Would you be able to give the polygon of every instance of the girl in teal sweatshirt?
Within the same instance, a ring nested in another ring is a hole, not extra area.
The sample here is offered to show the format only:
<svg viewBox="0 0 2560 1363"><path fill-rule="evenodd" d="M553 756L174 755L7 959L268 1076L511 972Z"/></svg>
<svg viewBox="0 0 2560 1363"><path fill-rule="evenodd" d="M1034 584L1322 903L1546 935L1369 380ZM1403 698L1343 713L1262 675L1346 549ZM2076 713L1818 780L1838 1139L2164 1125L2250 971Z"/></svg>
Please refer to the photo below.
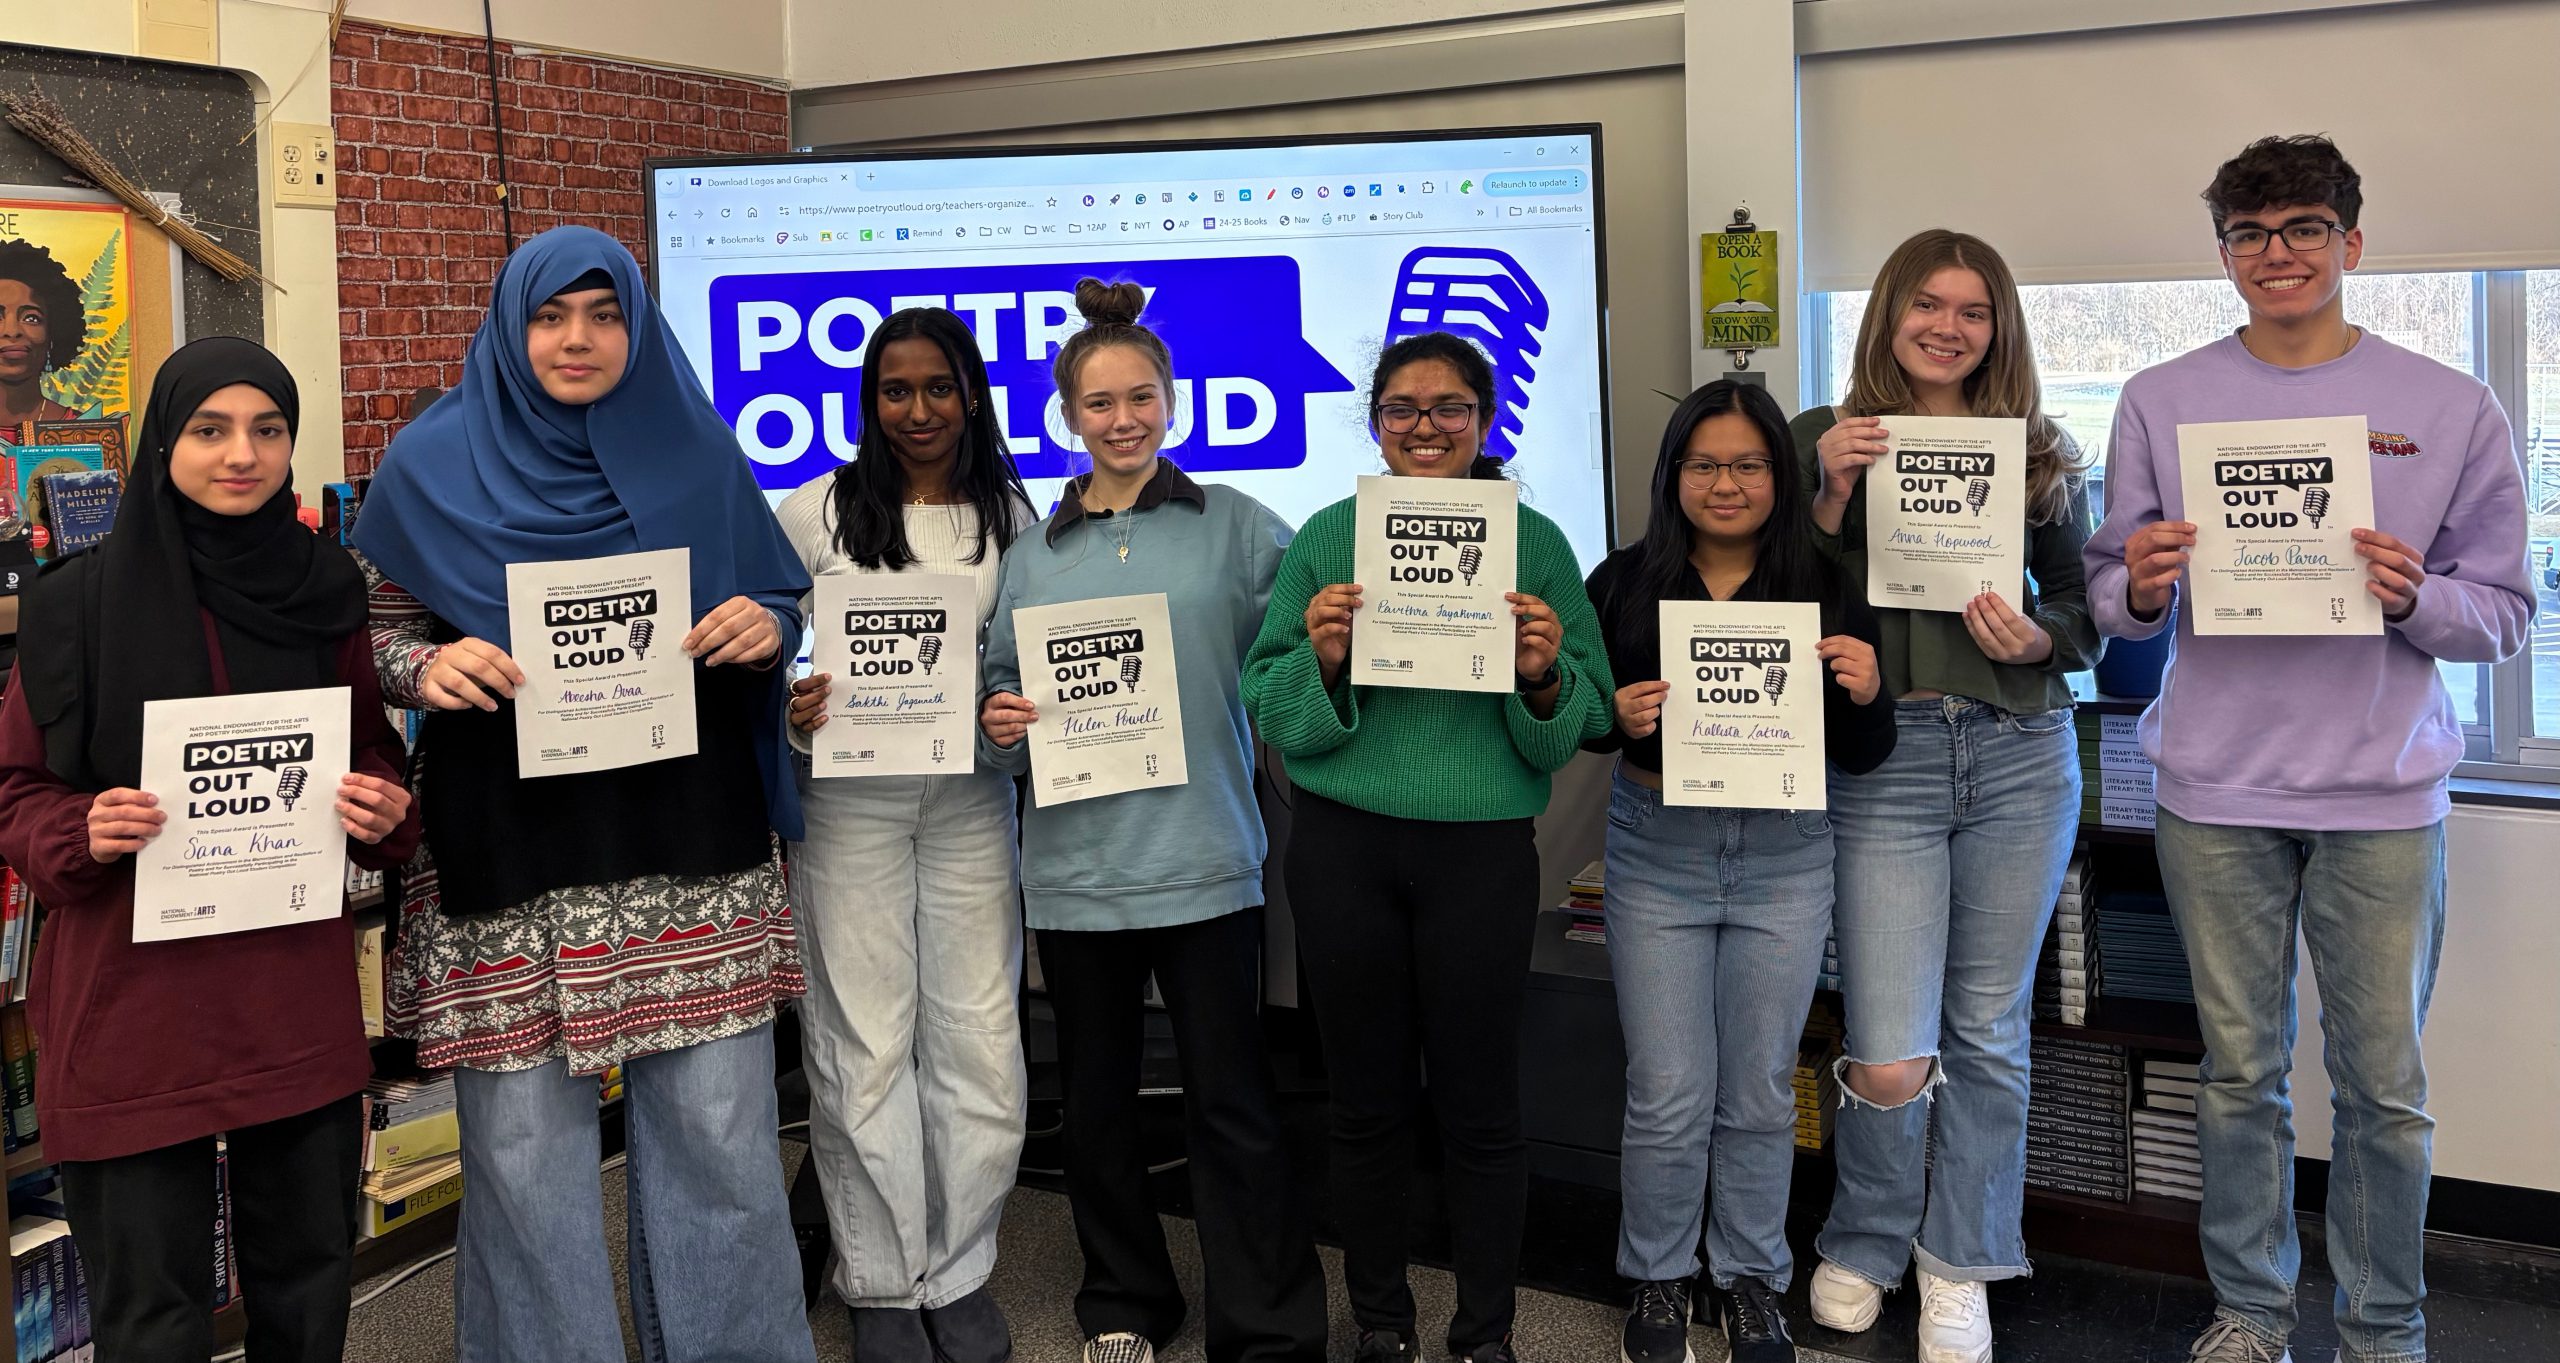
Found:
<svg viewBox="0 0 2560 1363"><path fill-rule="evenodd" d="M1266 742L1286 756L1296 793L1286 871L1305 971L1331 1073L1332 1192L1362 1361L1416 1357L1415 1307L1406 1279L1412 1119L1425 1066L1444 1148L1458 1302L1446 1339L1463 1363L1516 1363L1510 1340L1527 1183L1518 1093L1519 1040L1540 878L1532 821L1547 806L1551 774L1612 724L1613 684L1599 628L1569 543L1550 519L1520 507L1512 694L1353 686L1343 676L1362 591L1353 578L1355 505L1349 497L1311 516L1281 565L1267 617L1245 668L1245 697ZM1485 427L1499 412L1493 368L1466 340L1435 331L1388 346L1372 378L1369 412L1387 467L1398 476L1503 477L1502 464L1482 454Z"/></svg>

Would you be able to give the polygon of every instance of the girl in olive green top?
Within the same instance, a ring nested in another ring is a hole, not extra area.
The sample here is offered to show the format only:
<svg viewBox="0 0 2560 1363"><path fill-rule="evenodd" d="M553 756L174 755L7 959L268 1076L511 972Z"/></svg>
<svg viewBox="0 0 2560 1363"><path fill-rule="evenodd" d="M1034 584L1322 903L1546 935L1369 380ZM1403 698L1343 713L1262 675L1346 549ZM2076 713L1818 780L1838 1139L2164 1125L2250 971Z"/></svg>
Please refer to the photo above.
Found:
<svg viewBox="0 0 2560 1363"><path fill-rule="evenodd" d="M1859 336L1850 391L1840 407L1809 410L1793 424L1821 547L1839 557L1847 580L1866 582L1865 470L1881 456L1895 414L2025 418L2028 429L2028 565L2036 586L2023 614L1986 592L1957 612L1917 612L1875 604L1882 623L1881 671L1897 703L1897 744L1885 765L1863 776L1836 775L1832 788L1837 893L1835 919L1847 1023L1835 1196L1810 1289L1815 1320L1835 1330L1866 1330L1915 1257L1919 1267L1921 1357L1953 1363L1988 1363L1992 1343L1984 1283L2028 1272L2020 1228L2028 1089L2028 1016L2034 967L2077 830L2081 790L2067 673L2089 667L2102 647L2087 607L2080 551L2092 523L2079 452L2041 409L2040 389L2015 285L2000 257L1977 238L1935 229L1904 242L1882 268ZM1932 1103L1938 1128L1934 1172L1924 1166Z"/></svg>

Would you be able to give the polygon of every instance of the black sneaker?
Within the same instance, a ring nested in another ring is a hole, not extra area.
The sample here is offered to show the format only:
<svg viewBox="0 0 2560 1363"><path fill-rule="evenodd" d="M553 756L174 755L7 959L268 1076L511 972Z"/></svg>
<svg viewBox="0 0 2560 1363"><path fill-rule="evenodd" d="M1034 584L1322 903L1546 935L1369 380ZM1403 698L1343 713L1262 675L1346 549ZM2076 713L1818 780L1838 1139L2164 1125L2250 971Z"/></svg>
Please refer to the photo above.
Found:
<svg viewBox="0 0 2560 1363"><path fill-rule="evenodd" d="M1740 1278L1730 1290L1718 1290L1714 1295L1718 1324L1727 1337L1731 1363L1796 1363L1797 1354L1782 1313L1780 1297L1769 1285L1755 1278Z"/></svg>
<svg viewBox="0 0 2560 1363"><path fill-rule="evenodd" d="M933 1344L937 1363L1010 1363L1013 1353L1008 1323L989 1290L983 1286L941 1308L927 1308L922 1312L925 1328Z"/></svg>
<svg viewBox="0 0 2560 1363"><path fill-rule="evenodd" d="M911 1308L853 1308L849 1309L852 1326L853 1359L858 1363L936 1363L934 1348L924 1326L921 1311Z"/></svg>
<svg viewBox="0 0 2560 1363"><path fill-rule="evenodd" d="M1417 1356L1412 1342L1392 1331L1361 1330L1352 1363L1383 1363L1387 1360L1412 1360Z"/></svg>
<svg viewBox="0 0 2560 1363"><path fill-rule="evenodd" d="M1622 1363L1695 1363L1687 1336L1692 1316L1692 1285L1686 1280L1640 1282L1622 1332Z"/></svg>
<svg viewBox="0 0 2560 1363"><path fill-rule="evenodd" d="M1513 1349L1511 1339L1507 1336L1500 1340L1477 1346L1461 1354L1453 1350L1453 1363L1519 1363L1518 1355Z"/></svg>

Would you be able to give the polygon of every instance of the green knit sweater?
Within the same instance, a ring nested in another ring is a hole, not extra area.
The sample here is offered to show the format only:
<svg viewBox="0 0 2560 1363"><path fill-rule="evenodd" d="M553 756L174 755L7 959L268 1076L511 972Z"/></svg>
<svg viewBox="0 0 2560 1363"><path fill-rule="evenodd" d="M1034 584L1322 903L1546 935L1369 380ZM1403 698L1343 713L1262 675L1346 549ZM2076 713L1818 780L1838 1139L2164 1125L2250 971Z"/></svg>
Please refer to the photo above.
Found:
<svg viewBox="0 0 2560 1363"><path fill-rule="evenodd" d="M1317 512L1301 528L1280 564L1263 627L1247 655L1242 686L1244 702L1264 741L1284 755L1295 786L1378 815L1437 821L1481 821L1536 817L1548 806L1552 773L1613 722L1613 686L1603 641L1570 544L1551 521L1525 506L1518 511L1518 590L1539 597L1555 610L1564 636L1556 665L1561 680L1550 717L1539 719L1520 695L1325 684L1304 621L1305 608L1323 586L1354 581L1355 507L1350 497Z"/></svg>

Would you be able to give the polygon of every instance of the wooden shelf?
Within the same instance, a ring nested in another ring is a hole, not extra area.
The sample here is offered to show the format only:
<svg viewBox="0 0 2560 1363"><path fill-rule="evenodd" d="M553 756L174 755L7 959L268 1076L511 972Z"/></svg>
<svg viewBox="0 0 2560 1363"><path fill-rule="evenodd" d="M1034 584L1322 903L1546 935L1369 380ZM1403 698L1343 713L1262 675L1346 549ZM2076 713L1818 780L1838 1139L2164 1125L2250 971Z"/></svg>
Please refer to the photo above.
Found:
<svg viewBox="0 0 2560 1363"><path fill-rule="evenodd" d="M2205 1051L2195 1010L2188 1004L2101 995L2089 1010L2089 1023L2078 1025L2039 1020L2032 1024L2033 1035L2199 1055Z"/></svg>
<svg viewBox="0 0 2560 1363"><path fill-rule="evenodd" d="M2083 1196L2028 1185L2024 1191L2023 1220L2026 1240L2036 1251L2060 1253L2124 1266L2199 1278L2205 1277L2197 1226L2200 1207L2194 1203L2137 1193L2124 1203Z"/></svg>
<svg viewBox="0 0 2560 1363"><path fill-rule="evenodd" d="M2156 843L2155 834L2150 830L2137 828L2084 824L2079 827L2079 835L2084 841L2095 844L2150 847Z"/></svg>
<svg viewBox="0 0 2560 1363"><path fill-rule="evenodd" d="M12 1181L24 1174L49 1164L40 1140L21 1147L18 1151L7 1155L5 1173L7 1180Z"/></svg>

